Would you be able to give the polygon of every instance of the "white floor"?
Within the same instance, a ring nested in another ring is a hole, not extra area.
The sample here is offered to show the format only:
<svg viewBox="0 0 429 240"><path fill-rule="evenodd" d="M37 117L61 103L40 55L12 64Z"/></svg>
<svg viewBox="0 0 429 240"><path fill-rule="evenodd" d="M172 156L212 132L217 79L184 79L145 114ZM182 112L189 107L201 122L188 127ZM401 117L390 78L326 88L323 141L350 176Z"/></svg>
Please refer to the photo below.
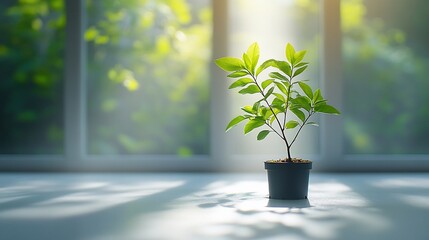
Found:
<svg viewBox="0 0 429 240"><path fill-rule="evenodd" d="M0 173L0 239L64 240L75 239L205 239L379 239L429 240L429 174L312 174L308 201L290 201L268 200L265 174L10 174Z"/></svg>

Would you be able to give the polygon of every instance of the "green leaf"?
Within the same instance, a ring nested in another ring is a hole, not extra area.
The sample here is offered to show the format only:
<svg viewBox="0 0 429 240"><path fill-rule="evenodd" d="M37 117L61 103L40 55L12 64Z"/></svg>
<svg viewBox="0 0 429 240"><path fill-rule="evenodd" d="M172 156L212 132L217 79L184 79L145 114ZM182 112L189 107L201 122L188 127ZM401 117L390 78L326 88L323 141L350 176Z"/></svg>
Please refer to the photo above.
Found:
<svg viewBox="0 0 429 240"><path fill-rule="evenodd" d="M242 57L245 64L246 69L250 71L252 73L253 73L252 70L252 64L249 56L245 53L243 53L243 57Z"/></svg>
<svg viewBox="0 0 429 240"><path fill-rule="evenodd" d="M271 84L274 80L273 79L270 79L263 81L261 85L263 89L264 89Z"/></svg>
<svg viewBox="0 0 429 240"><path fill-rule="evenodd" d="M261 64L258 68L256 72L256 76L257 76L264 70L269 67L276 67L276 60L272 59L268 59L270 60L267 60Z"/></svg>
<svg viewBox="0 0 429 240"><path fill-rule="evenodd" d="M293 77L295 77L299 75L300 74L305 71L305 69L309 66L303 66L303 67L296 69L293 75Z"/></svg>
<svg viewBox="0 0 429 240"><path fill-rule="evenodd" d="M294 104L299 106L300 107L304 108L305 110L310 111L311 109L311 103L309 98L308 100L308 97L303 96L299 96L295 98L294 97L293 102Z"/></svg>
<svg viewBox="0 0 429 240"><path fill-rule="evenodd" d="M288 43L286 47L286 57L289 62L293 65L294 61L295 50L293 46L289 43Z"/></svg>
<svg viewBox="0 0 429 240"><path fill-rule="evenodd" d="M301 81L297 83L299 84L299 85L305 94L311 99L313 98L313 92L310 86L305 83Z"/></svg>
<svg viewBox="0 0 429 240"><path fill-rule="evenodd" d="M267 111L263 116L264 119L267 120L273 115L273 112L269 109L267 109Z"/></svg>
<svg viewBox="0 0 429 240"><path fill-rule="evenodd" d="M275 87L274 86L270 88L265 95L265 99L267 99L273 92Z"/></svg>
<svg viewBox="0 0 429 240"><path fill-rule="evenodd" d="M269 76L272 78L281 80L286 81L288 81L287 77L277 72L272 72L268 74L270 75Z"/></svg>
<svg viewBox="0 0 429 240"><path fill-rule="evenodd" d="M275 84L280 91L286 95L288 94L288 92L286 88L282 83L276 82L275 83Z"/></svg>
<svg viewBox="0 0 429 240"><path fill-rule="evenodd" d="M260 54L260 50L258 45L256 42L251 45L250 44L249 48L248 48L246 53L250 60L251 64L251 72L254 73L255 68L258 62Z"/></svg>
<svg viewBox="0 0 429 240"><path fill-rule="evenodd" d="M241 109L246 112L252 114L254 114L253 107L248 105L245 106L241 108Z"/></svg>
<svg viewBox="0 0 429 240"><path fill-rule="evenodd" d="M325 99L323 100L319 100L314 103L314 106L323 105L327 104L327 100Z"/></svg>
<svg viewBox="0 0 429 240"><path fill-rule="evenodd" d="M225 131L227 132L228 131L233 127L237 125L239 123L246 119L244 116L238 116L236 117L230 121L228 125L227 126Z"/></svg>
<svg viewBox="0 0 429 240"><path fill-rule="evenodd" d="M255 113L257 113L260 107L260 101L256 101L258 102L255 102L252 108L252 111Z"/></svg>
<svg viewBox="0 0 429 240"><path fill-rule="evenodd" d="M275 120L277 118L273 115L270 120L270 125L272 125L272 124Z"/></svg>
<svg viewBox="0 0 429 240"><path fill-rule="evenodd" d="M290 64L285 61L276 61L277 68L287 75L288 76L290 77L292 74L292 72Z"/></svg>
<svg viewBox="0 0 429 240"><path fill-rule="evenodd" d="M287 130L288 129L292 129L299 125L299 124L298 122L294 120L291 120L287 122L285 126Z"/></svg>
<svg viewBox="0 0 429 240"><path fill-rule="evenodd" d="M307 51L305 50L301 50L303 51L299 51L294 54L294 66L302 61Z"/></svg>
<svg viewBox="0 0 429 240"><path fill-rule="evenodd" d="M259 132L257 136L257 140L262 140L271 132L268 130L264 130L260 132Z"/></svg>
<svg viewBox="0 0 429 240"><path fill-rule="evenodd" d="M306 62L302 62L297 64L293 67L297 68L308 65L310 63Z"/></svg>
<svg viewBox="0 0 429 240"><path fill-rule="evenodd" d="M340 114L340 113L335 107L325 104L321 104L323 105L319 105L315 106L315 111L317 112L331 114Z"/></svg>
<svg viewBox="0 0 429 240"><path fill-rule="evenodd" d="M284 112L286 111L285 106L284 108L283 104L272 104L273 111L277 114L277 113Z"/></svg>
<svg viewBox="0 0 429 240"><path fill-rule="evenodd" d="M321 94L321 93L320 89L318 89L314 92L313 96L312 101L316 103L316 102L324 100Z"/></svg>
<svg viewBox="0 0 429 240"><path fill-rule="evenodd" d="M237 71L232 73L228 75L227 76L227 77L234 78L242 77L248 75L248 72L246 71Z"/></svg>
<svg viewBox="0 0 429 240"><path fill-rule="evenodd" d="M287 81L282 81L281 83L288 89L290 87L290 83ZM295 92L292 90L291 88L291 92Z"/></svg>
<svg viewBox="0 0 429 240"><path fill-rule="evenodd" d="M238 87L242 87L247 85L254 82L253 81L251 78L242 78L232 83L229 87L229 89L232 89Z"/></svg>
<svg viewBox="0 0 429 240"><path fill-rule="evenodd" d="M277 98L276 98L272 101L271 106L275 108L280 108L278 107L282 108L284 104L284 103L281 99Z"/></svg>
<svg viewBox="0 0 429 240"><path fill-rule="evenodd" d="M258 87L254 84L252 84L247 87L239 91L240 94L253 94L258 93L260 92Z"/></svg>
<svg viewBox="0 0 429 240"><path fill-rule="evenodd" d="M215 62L217 66L225 71L238 71L243 69L244 68L244 64L243 61L237 58L229 57L225 57L217 59L216 58Z"/></svg>
<svg viewBox="0 0 429 240"><path fill-rule="evenodd" d="M285 109L283 108L275 108L277 107L273 108L273 110L276 115L280 113L284 113L285 111Z"/></svg>
<svg viewBox="0 0 429 240"><path fill-rule="evenodd" d="M281 94L279 93L274 93L272 94L276 96L276 98L278 98L281 102L281 104L285 103L286 101L285 97ZM274 100L273 103L274 105Z"/></svg>
<svg viewBox="0 0 429 240"><path fill-rule="evenodd" d="M256 118L254 119L249 120L249 122L245 125L244 130L244 134L246 134L253 130L253 129L263 126L265 123L266 122L260 119Z"/></svg>
<svg viewBox="0 0 429 240"><path fill-rule="evenodd" d="M294 108L296 109L290 109L292 113L294 113L303 123L305 120L305 115L301 110Z"/></svg>
<svg viewBox="0 0 429 240"><path fill-rule="evenodd" d="M266 120L265 116L268 110L265 106L260 106L258 110L258 116L260 116L264 119L262 120Z"/></svg>

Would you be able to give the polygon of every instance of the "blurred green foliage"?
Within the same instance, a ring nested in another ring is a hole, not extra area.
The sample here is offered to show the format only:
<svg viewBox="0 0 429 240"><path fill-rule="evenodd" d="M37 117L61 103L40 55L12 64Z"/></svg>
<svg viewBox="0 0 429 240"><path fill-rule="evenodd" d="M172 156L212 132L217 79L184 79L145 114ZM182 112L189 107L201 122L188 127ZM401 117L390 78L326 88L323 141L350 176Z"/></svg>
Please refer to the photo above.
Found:
<svg viewBox="0 0 429 240"><path fill-rule="evenodd" d="M387 154L416 154L429 153L429 141L427 137L429 133L429 125L426 121L429 117L429 109L426 105L429 101L429 48L427 44L429 40L429 31L427 27L429 2L424 0L412 0L408 1L396 0L342 0L343 61L345 85L344 100L346 153Z"/></svg>
<svg viewBox="0 0 429 240"><path fill-rule="evenodd" d="M1 0L0 5L0 74L1 78L0 85L0 154L56 154L63 152L63 105L64 31L66 21L65 17L63 0Z"/></svg>
<svg viewBox="0 0 429 240"><path fill-rule="evenodd" d="M88 24L84 37L87 43L87 134L90 154L176 154L183 156L208 153L209 95L208 83L211 48L211 9L209 1L161 0L95 1L87 0L86 5ZM0 84L1 108L1 124L0 153L30 154L41 153L59 153L63 151L64 125L63 98L65 31L66 19L63 0L6 0L1 2L0 71L3 78Z"/></svg>
<svg viewBox="0 0 429 240"><path fill-rule="evenodd" d="M171 154L185 157L197 154L209 154L209 64L211 53L211 39L212 23L210 1L162 0L133 0L123 1L107 0L103 1L87 0L88 24L84 39L88 42L87 67L88 130L89 154Z"/></svg>

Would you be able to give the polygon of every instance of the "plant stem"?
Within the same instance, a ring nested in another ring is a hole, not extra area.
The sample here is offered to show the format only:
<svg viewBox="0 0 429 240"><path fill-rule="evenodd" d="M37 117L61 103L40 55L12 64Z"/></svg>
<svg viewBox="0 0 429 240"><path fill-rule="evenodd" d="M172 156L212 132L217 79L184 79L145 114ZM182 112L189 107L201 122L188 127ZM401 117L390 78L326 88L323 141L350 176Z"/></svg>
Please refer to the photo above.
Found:
<svg viewBox="0 0 429 240"><path fill-rule="evenodd" d="M291 88L292 84L290 84L290 86L288 88L288 92L286 102L284 117L284 126L283 131L285 131L285 127L287 120L287 114L289 105L290 93ZM287 162L292 162L291 153L290 154L290 149L292 146L293 142L291 142L289 146L289 144L287 144L287 149L288 157L286 161Z"/></svg>
<svg viewBox="0 0 429 240"><path fill-rule="evenodd" d="M289 106L290 96L291 93L290 93L292 85L293 73L293 66L291 66L291 75L289 79L289 85L287 91L286 102L284 115L283 128L283 132L285 131L285 127L287 120L287 114ZM292 160L290 150L293 143L294 142L291 142L290 146L286 140L286 145L288 157L287 156L286 162L292 162Z"/></svg>
<svg viewBox="0 0 429 240"><path fill-rule="evenodd" d="M281 131L281 137L280 134L276 131L275 131L273 127L270 126L270 128L276 132L284 141L286 146L288 156L286 160L287 162L291 162L290 147L290 146L287 140L284 132L285 128L285 126L282 126L279 119L277 115L272 108L267 99L262 89L259 85L257 81L257 79L249 70L248 72L249 74L252 78L259 90L261 95L262 95L264 100L275 118L278 125ZM289 98L289 93L288 96L287 98ZM287 112L287 107L286 110Z"/></svg>
<svg viewBox="0 0 429 240"><path fill-rule="evenodd" d="M291 154L290 151L291 145L289 145L288 144L287 149L288 159L287 157L286 162L292 162Z"/></svg>

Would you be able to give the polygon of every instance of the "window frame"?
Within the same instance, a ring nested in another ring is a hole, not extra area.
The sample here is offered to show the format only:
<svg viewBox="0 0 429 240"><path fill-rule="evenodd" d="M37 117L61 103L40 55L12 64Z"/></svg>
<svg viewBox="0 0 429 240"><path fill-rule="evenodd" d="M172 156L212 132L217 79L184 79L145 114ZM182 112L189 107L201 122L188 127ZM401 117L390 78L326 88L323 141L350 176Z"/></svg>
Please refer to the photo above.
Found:
<svg viewBox="0 0 429 240"><path fill-rule="evenodd" d="M323 164L319 169L329 171L375 171L379 172L392 171L413 171L417 172L422 171L429 171L429 154L385 154L381 155L365 154L345 154L343 151L343 121L344 115L339 115L334 117L323 115L321 121L321 157ZM341 0L322 0L322 42L321 62L322 66L321 83L322 89L331 103L341 109L343 109L343 92L342 59L341 49L342 43L341 20Z"/></svg>
<svg viewBox="0 0 429 240"><path fill-rule="evenodd" d="M224 132L224 123L229 120L222 110L229 100L227 92L227 81L210 81L210 154L183 159L177 156L167 155L88 155L86 147L86 103L87 99L85 79L86 65L86 45L83 36L86 25L85 5L84 0L65 0L65 10L67 18L65 51L64 118L65 127L64 150L64 155L0 155L0 170L5 171L13 170L28 171L189 171L248 171L263 170L261 156L243 157L232 156L228 149L228 143L233 143ZM310 157L315 161L314 170L319 171L429 171L429 155L346 155L342 152L343 134L343 116L322 115L320 127L320 155ZM340 8L341 0L320 0L321 10L320 87L332 104L342 110L342 93L343 89L341 67L341 23ZM212 59L228 55L228 0L212 0L213 20ZM212 63L210 65L211 79L224 79L225 75Z"/></svg>

